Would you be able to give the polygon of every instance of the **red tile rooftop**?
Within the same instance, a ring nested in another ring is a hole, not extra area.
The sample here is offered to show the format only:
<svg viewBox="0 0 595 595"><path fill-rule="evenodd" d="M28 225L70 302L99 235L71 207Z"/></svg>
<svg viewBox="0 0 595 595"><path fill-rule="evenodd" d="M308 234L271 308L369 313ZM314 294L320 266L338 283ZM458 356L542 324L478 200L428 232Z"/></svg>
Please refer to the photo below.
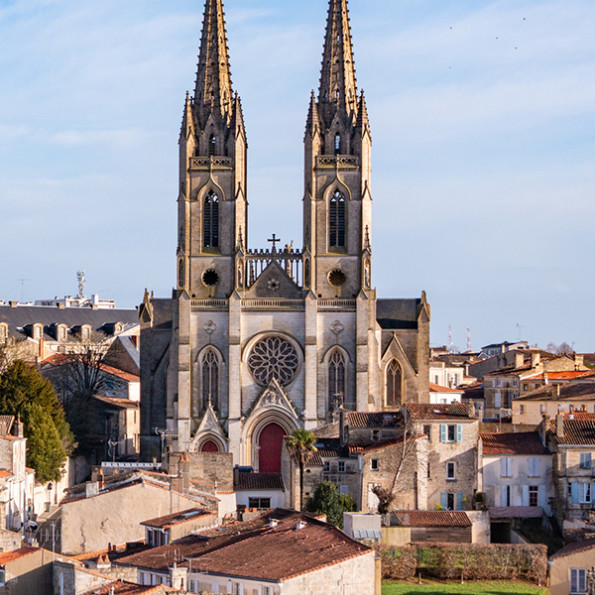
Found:
<svg viewBox="0 0 595 595"><path fill-rule="evenodd" d="M471 527L472 524L467 514L462 511L423 511L419 510L401 511L391 511L390 515L391 525L398 525L408 527Z"/></svg>
<svg viewBox="0 0 595 595"><path fill-rule="evenodd" d="M0 566L4 566L9 563L39 551L41 551L41 548L33 547L23 547L13 551L2 553L0 555Z"/></svg>
<svg viewBox="0 0 595 595"><path fill-rule="evenodd" d="M176 590L162 585L156 586L144 586L119 580L100 587L95 587L80 594L83 595L150 595L151 593L168 592L177 592Z"/></svg>
<svg viewBox="0 0 595 595"><path fill-rule="evenodd" d="M484 455L500 455L504 454L521 455L550 455L549 451L542 443L539 436L536 432L507 432L503 433L479 433L482 440Z"/></svg>
<svg viewBox="0 0 595 595"><path fill-rule="evenodd" d="M444 387L433 383L429 383L429 387L431 392L450 393L460 394L465 390L463 389L455 389L447 387Z"/></svg>

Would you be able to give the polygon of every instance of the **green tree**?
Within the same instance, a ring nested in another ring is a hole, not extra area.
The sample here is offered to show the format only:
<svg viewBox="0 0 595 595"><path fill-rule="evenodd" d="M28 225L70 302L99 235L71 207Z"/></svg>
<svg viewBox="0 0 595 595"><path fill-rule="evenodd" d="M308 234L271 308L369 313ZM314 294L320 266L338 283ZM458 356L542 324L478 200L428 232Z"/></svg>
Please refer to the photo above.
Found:
<svg viewBox="0 0 595 595"><path fill-rule="evenodd" d="M316 439L315 435L310 431L303 429L294 429L287 441L287 448L298 464L300 479L300 495L299 506L301 511L303 508L303 493L304 489L303 478L305 465L311 457L317 450L315 445Z"/></svg>
<svg viewBox="0 0 595 595"><path fill-rule="evenodd" d="M27 439L27 457L29 465L36 470L37 479L42 482L59 479L62 465L68 455L72 452L74 440L65 416L64 411L51 384L42 378L33 367L21 361L15 361L0 374L0 411L5 414L21 417Z"/></svg>
<svg viewBox="0 0 595 595"><path fill-rule="evenodd" d="M314 513L325 514L327 518L327 522L339 528L343 528L343 512L352 512L357 510L357 504L353 497L349 494L344 495L340 494L337 486L333 483L328 481L324 481L317 487L313 497L307 502L307 510Z"/></svg>

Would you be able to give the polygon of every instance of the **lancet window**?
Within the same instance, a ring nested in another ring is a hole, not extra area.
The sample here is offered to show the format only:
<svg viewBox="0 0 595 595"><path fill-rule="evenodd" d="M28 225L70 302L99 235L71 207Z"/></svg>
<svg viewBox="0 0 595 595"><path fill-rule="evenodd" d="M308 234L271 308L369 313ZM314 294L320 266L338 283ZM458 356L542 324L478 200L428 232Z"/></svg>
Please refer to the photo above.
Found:
<svg viewBox="0 0 595 595"><path fill-rule="evenodd" d="M402 370L399 363L396 359L392 359L386 369L386 406L389 408L396 408L401 406L402 402Z"/></svg>
<svg viewBox="0 0 595 595"><path fill-rule="evenodd" d="M345 389L346 365L343 353L336 349L331 355L328 361L328 387L329 409L333 410L343 405L344 401Z"/></svg>
<svg viewBox="0 0 595 595"><path fill-rule="evenodd" d="M204 248L219 248L219 200L216 194L212 190L206 197L204 201L203 220L203 244Z"/></svg>
<svg viewBox="0 0 595 595"><path fill-rule="evenodd" d="M345 247L345 197L337 190L330 199L329 210L329 247Z"/></svg>
<svg viewBox="0 0 595 595"><path fill-rule="evenodd" d="M219 359L216 353L213 349L209 349L204 355L202 361L202 397L203 409L210 403L215 410L218 410L219 404Z"/></svg>

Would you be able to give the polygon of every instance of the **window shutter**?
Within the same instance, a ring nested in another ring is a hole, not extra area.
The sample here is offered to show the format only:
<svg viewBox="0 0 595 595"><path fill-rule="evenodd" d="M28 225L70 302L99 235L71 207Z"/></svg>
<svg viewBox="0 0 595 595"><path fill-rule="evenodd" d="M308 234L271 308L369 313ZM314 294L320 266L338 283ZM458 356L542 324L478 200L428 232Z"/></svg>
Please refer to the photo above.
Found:
<svg viewBox="0 0 595 595"><path fill-rule="evenodd" d="M534 468L535 473L535 477L539 477L541 475L541 471L540 466L541 460L538 458L534 458L534 462L535 470Z"/></svg>
<svg viewBox="0 0 595 595"><path fill-rule="evenodd" d="M571 487L571 502L576 504L579 500L579 489L578 482L572 482Z"/></svg>
<svg viewBox="0 0 595 595"><path fill-rule="evenodd" d="M457 426L457 442L462 442L462 426L463 425L459 424Z"/></svg>
<svg viewBox="0 0 595 595"><path fill-rule="evenodd" d="M447 425L445 424L441 424L440 429L440 441L442 442L446 442L447 440Z"/></svg>
<svg viewBox="0 0 595 595"><path fill-rule="evenodd" d="M463 510L463 492L458 492L457 497L457 510Z"/></svg>
<svg viewBox="0 0 595 595"><path fill-rule="evenodd" d="M447 509L448 505L448 497L446 492L441 492L441 505L443 509Z"/></svg>
<svg viewBox="0 0 595 595"><path fill-rule="evenodd" d="M545 485L539 485L538 488L538 505L544 509L545 509L546 505L546 502Z"/></svg>
<svg viewBox="0 0 595 595"><path fill-rule="evenodd" d="M525 506L529 506L529 486L527 485L523 485L522 488L522 505Z"/></svg>

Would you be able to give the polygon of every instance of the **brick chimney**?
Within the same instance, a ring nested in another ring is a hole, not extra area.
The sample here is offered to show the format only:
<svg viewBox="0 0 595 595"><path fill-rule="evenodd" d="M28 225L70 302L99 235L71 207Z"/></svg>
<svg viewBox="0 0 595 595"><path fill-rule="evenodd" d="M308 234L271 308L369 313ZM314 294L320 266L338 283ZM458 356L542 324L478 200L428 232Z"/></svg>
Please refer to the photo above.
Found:
<svg viewBox="0 0 595 595"><path fill-rule="evenodd" d="M538 367L540 364L540 353L532 352L531 355L531 367L534 368Z"/></svg>
<svg viewBox="0 0 595 595"><path fill-rule="evenodd" d="M520 352L516 351L518 352L515 352L515 368L519 368L523 366L524 365L525 357L524 353Z"/></svg>

